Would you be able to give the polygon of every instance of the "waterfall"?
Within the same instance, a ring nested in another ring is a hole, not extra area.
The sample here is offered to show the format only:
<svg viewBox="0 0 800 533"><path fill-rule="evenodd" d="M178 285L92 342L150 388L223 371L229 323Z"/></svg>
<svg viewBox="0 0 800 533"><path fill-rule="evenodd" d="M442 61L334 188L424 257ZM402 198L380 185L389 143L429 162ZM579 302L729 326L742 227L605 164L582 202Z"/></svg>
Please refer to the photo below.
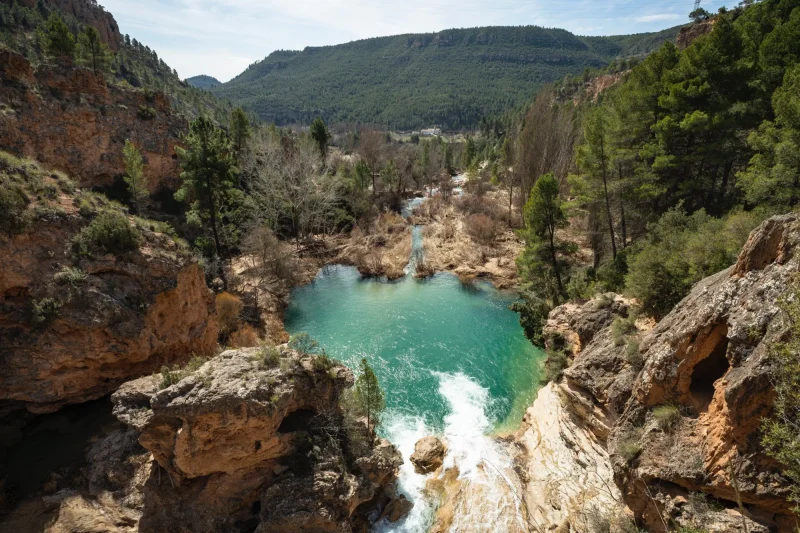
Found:
<svg viewBox="0 0 800 533"><path fill-rule="evenodd" d="M434 372L439 381L438 392L449 406L449 413L445 416L443 429L440 435L448 446L443 469L458 468L460 487L457 494L445 496L452 498L454 512L448 531L455 533L479 532L516 533L529 532L521 499L522 489L513 469L512 459L502 445L487 435L493 425L487 414L491 400L488 390L466 375ZM404 459L399 476L399 490L415 505L408 517L395 524L380 523L375 531L382 533L425 533L433 523L436 503L429 500L430 495L425 492L425 486L430 477L416 473L409 459L419 438L432 434L421 418L389 412L384 425L385 436L399 447Z"/></svg>

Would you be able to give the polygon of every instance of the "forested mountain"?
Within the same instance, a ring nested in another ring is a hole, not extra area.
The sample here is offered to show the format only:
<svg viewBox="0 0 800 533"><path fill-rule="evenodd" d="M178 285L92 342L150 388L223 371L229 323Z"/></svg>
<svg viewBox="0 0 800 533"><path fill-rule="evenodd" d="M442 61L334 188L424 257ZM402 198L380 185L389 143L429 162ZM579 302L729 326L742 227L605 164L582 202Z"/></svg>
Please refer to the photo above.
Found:
<svg viewBox="0 0 800 533"><path fill-rule="evenodd" d="M499 113L528 101L542 84L555 81L569 74L580 74L586 67L605 67L612 59L646 55L664 42L674 40L680 28L676 27L656 33L606 37L580 37L563 30L528 27L493 27L448 30L432 34L414 34L368 39L335 46L310 48L300 51L276 51L232 80L213 89L214 93L258 114L263 120L279 124L308 123L319 115L329 122L378 123L393 129L412 129L434 124L453 129L474 127L482 117Z"/></svg>
<svg viewBox="0 0 800 533"><path fill-rule="evenodd" d="M69 40L77 56L73 58L79 64L87 65L85 58L81 57L78 40L82 30L91 27L96 29L101 40L108 48L97 55L96 69L110 81L131 88L163 92L169 96L172 107L187 118L191 119L202 114L210 116L219 122L226 121L232 107L207 92L196 88L182 81L175 70L159 57L156 51L145 44L120 33L117 24L112 15L94 2L75 1L73 5L50 0L36 2L11 0L1 0L0 5L0 44L24 55L35 65L48 60L43 37L50 15L56 15L62 19L72 36Z"/></svg>
<svg viewBox="0 0 800 533"><path fill-rule="evenodd" d="M185 80L188 84L195 88L208 90L221 85L221 82L215 78L211 76L205 75L198 75Z"/></svg>

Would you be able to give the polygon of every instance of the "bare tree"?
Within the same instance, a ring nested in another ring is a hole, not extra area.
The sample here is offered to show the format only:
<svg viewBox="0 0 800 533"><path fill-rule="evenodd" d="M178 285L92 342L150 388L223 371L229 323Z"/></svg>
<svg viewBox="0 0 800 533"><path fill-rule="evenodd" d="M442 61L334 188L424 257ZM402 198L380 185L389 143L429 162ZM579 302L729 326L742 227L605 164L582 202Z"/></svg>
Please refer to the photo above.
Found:
<svg viewBox="0 0 800 533"><path fill-rule="evenodd" d="M360 132L360 140L358 152L369 167L372 177L373 197L377 192L377 176L380 170L383 147L385 143L385 134L375 129L365 129Z"/></svg>
<svg viewBox="0 0 800 533"><path fill-rule="evenodd" d="M299 249L300 240L312 233L324 233L329 229L337 200L339 188L337 178L324 172L324 165L318 149L310 139L302 138L298 140L279 136L268 130L260 130L254 134L242 159L242 168L249 186L253 219L278 232L287 225Z"/></svg>
<svg viewBox="0 0 800 533"><path fill-rule="evenodd" d="M546 87L540 91L526 115L524 127L519 135L514 168L514 172L519 178L522 198L528 198L535 182L539 177L548 173L553 173L560 185L564 184L573 160L573 152L578 133L575 111L572 104L557 105L552 87Z"/></svg>

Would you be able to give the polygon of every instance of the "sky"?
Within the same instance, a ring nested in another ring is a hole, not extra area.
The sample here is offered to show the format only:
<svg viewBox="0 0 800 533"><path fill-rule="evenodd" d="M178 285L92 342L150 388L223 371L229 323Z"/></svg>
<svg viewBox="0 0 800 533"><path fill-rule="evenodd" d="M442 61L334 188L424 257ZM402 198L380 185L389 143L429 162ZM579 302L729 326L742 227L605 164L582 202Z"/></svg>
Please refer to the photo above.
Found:
<svg viewBox="0 0 800 533"><path fill-rule="evenodd" d="M245 70L247 66L277 50L301 50L308 46L334 45L364 38L410 33L436 32L444 29L502 25L507 26L533 25L566 29L580 35L612 35L656 31L687 22L694 0L431 0L100 0L104 7L114 15L122 32L153 48L183 78L201 74L211 75L224 82ZM722 5L736 5L722 0L704 0L700 5L713 13Z"/></svg>

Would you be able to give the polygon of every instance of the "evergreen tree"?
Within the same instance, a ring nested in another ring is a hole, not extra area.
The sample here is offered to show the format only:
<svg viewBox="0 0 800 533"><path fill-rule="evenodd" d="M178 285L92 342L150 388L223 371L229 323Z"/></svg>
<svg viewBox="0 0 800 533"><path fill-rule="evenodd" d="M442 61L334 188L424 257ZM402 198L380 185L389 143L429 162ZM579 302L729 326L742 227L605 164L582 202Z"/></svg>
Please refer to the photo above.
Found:
<svg viewBox="0 0 800 533"><path fill-rule="evenodd" d="M317 145L323 160L327 157L328 144L332 136L327 126L323 120L319 117L310 125L310 135Z"/></svg>
<svg viewBox="0 0 800 533"><path fill-rule="evenodd" d="M380 415L385 408L385 402L384 395L377 378L369 364L366 358L362 358L360 365L360 374L355 383L353 396L358 410L367 418L367 430L370 435L374 434L375 427L379 424Z"/></svg>
<svg viewBox="0 0 800 533"><path fill-rule="evenodd" d="M73 59L75 52L75 40L73 34L60 16L59 17L54 11L39 29L39 36L46 54L53 57Z"/></svg>
<svg viewBox="0 0 800 533"><path fill-rule="evenodd" d="M567 226L568 222L560 199L558 182L552 174L547 174L538 179L525 206L525 229L519 232L525 243L525 248L518 259L520 270L526 280L537 280L553 305L557 305L567 296L564 280L565 270L564 255L570 251L570 247L556 237L556 231Z"/></svg>
<svg viewBox="0 0 800 533"><path fill-rule="evenodd" d="M230 121L230 128L232 145L237 157L240 157L242 151L247 140L251 134L251 128L249 120L246 114L240 106L231 112Z"/></svg>
<svg viewBox="0 0 800 533"><path fill-rule="evenodd" d="M174 197L179 201L189 204L187 219L190 223L201 226L211 232L211 243L202 240L197 243L215 262L219 276L227 289L227 279L221 262L228 256L226 245L223 241L226 220L233 221L242 201L241 192L236 187L235 174L236 170L228 136L225 131L215 126L208 118L200 117L191 123L188 134L183 138L187 148L176 147L183 170L181 177L184 182Z"/></svg>
<svg viewBox="0 0 800 533"><path fill-rule="evenodd" d="M147 185L147 181L143 171L143 160L140 152L130 140L126 140L123 150L123 158L125 169L124 180L127 186L133 208L135 214L140 214L145 207L149 198L149 193Z"/></svg>
<svg viewBox="0 0 800 533"><path fill-rule="evenodd" d="M544 346L542 330L549 311L565 299L567 295L564 278L567 271L565 256L573 251L574 246L559 240L556 235L557 230L567 225L567 219L559 194L558 180L551 174L547 174L538 179L525 206L525 229L518 231L525 242L525 248L518 258L517 263L520 270L521 288L521 300L513 305L512 309L520 314L520 323L527 337L537 346Z"/></svg>
<svg viewBox="0 0 800 533"><path fill-rule="evenodd" d="M97 75L103 74L108 70L111 57L110 51L105 43L103 43L97 30L91 26L86 26L80 33L78 37L77 48L78 56L82 64L88 66Z"/></svg>

